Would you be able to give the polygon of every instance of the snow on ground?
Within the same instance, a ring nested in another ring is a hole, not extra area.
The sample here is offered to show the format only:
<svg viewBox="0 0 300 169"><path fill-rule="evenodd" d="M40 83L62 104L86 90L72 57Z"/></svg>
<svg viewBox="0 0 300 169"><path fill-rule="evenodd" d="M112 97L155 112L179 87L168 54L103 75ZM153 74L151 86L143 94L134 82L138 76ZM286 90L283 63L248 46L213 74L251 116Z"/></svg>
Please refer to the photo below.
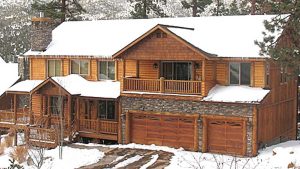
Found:
<svg viewBox="0 0 300 169"><path fill-rule="evenodd" d="M71 169L92 164L97 162L102 158L104 157L104 153L96 149L79 149L68 147L63 147L63 158L61 161L59 158L59 148L57 148L49 150L45 150L45 154L44 155L46 159L42 167L42 169L49 169L47 168L56 169ZM2 156L1 154L0 157L0 168L4 168L8 167L10 163L9 160L10 159L9 155L13 148L7 148ZM29 166L28 166L25 161L22 165L25 169L29 168L33 168L35 167ZM34 149L29 151L30 154L34 153ZM19 138L20 143L22 143ZM2 135L3 139L4 135Z"/></svg>
<svg viewBox="0 0 300 169"><path fill-rule="evenodd" d="M120 168L125 167L130 164L139 160L144 157L140 155L136 155L136 156L130 158L119 163L111 169L116 169Z"/></svg>
<svg viewBox="0 0 300 169"><path fill-rule="evenodd" d="M107 146L113 148L127 148L140 149L161 150L169 152L174 153L174 154L167 169L198 168L210 169L211 168L241 168L250 169L255 168L259 169L272 168L286 168L292 162L295 166L300 167L300 141L289 141L276 145L275 145L259 151L259 155L257 157L249 158L242 158L208 153L204 153L185 151L182 149L176 149L162 146L146 145L131 144L125 145L119 145Z"/></svg>
<svg viewBox="0 0 300 169"><path fill-rule="evenodd" d="M156 154L151 156L151 160L147 163L143 165L140 169L146 169L156 162L159 156L160 155Z"/></svg>

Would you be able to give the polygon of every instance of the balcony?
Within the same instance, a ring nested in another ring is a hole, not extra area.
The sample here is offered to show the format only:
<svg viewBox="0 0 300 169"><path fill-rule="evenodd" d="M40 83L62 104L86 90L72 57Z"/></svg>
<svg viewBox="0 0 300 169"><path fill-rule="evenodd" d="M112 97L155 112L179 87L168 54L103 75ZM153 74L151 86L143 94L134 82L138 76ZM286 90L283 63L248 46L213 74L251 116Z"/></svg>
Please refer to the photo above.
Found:
<svg viewBox="0 0 300 169"><path fill-rule="evenodd" d="M156 79L148 79L128 78L123 78L123 91L145 92L156 93L161 93L180 94L197 95L201 95L201 81L194 81L174 80L165 80L164 78Z"/></svg>
<svg viewBox="0 0 300 169"><path fill-rule="evenodd" d="M90 132L95 133L112 134L117 134L118 130L118 122L114 121L99 120L81 119L80 118L79 125L79 131Z"/></svg>

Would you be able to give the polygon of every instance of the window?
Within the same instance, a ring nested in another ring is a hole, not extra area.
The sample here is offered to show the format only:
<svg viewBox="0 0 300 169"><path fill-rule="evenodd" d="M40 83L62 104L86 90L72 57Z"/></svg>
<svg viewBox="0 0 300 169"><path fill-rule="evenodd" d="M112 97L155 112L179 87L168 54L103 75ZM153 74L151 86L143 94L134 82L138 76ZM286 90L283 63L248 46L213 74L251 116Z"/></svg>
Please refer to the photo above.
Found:
<svg viewBox="0 0 300 169"><path fill-rule="evenodd" d="M283 83L287 82L287 66L286 65L282 65L281 63L280 68L280 82Z"/></svg>
<svg viewBox="0 0 300 169"><path fill-rule="evenodd" d="M57 76L62 76L62 61L60 60L48 60L47 67L47 69L48 77Z"/></svg>
<svg viewBox="0 0 300 169"><path fill-rule="evenodd" d="M250 76L251 64L249 63L241 63L233 62L229 64L230 70L230 84L237 85L250 85Z"/></svg>
<svg viewBox="0 0 300 169"><path fill-rule="evenodd" d="M99 67L99 76L98 76L100 80L115 80L115 65L114 61L100 61L98 65Z"/></svg>
<svg viewBox="0 0 300 169"><path fill-rule="evenodd" d="M191 80L192 74L192 66L191 62L162 62L162 70L161 74L165 79L172 80Z"/></svg>
<svg viewBox="0 0 300 169"><path fill-rule="evenodd" d="M103 119L115 120L116 119L115 112L115 102L113 101L104 101L102 100L98 102L98 118Z"/></svg>
<svg viewBox="0 0 300 169"><path fill-rule="evenodd" d="M77 74L85 76L89 74L89 61L87 60L72 60L71 63L71 74Z"/></svg>
<svg viewBox="0 0 300 169"><path fill-rule="evenodd" d="M62 96L51 96L50 99L50 107L51 115L53 115L58 116L60 112L63 114L63 100L64 100Z"/></svg>

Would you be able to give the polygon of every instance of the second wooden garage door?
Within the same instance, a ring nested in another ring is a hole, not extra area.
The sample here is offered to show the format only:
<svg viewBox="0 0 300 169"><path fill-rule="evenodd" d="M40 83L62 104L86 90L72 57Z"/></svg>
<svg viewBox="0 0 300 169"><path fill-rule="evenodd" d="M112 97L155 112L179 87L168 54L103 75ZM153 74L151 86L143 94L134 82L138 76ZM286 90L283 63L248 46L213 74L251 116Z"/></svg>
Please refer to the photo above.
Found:
<svg viewBox="0 0 300 169"><path fill-rule="evenodd" d="M245 140L244 121L235 120L217 119L209 119L207 122L208 126L207 127L207 150L210 152L222 153L238 155L244 155L245 153Z"/></svg>
<svg viewBox="0 0 300 169"><path fill-rule="evenodd" d="M196 150L198 146L197 147L198 142L197 129L197 116L169 115L156 114L144 113L134 113L130 115L130 142L142 144L153 144L161 146L168 146L177 148L182 147L189 150Z"/></svg>

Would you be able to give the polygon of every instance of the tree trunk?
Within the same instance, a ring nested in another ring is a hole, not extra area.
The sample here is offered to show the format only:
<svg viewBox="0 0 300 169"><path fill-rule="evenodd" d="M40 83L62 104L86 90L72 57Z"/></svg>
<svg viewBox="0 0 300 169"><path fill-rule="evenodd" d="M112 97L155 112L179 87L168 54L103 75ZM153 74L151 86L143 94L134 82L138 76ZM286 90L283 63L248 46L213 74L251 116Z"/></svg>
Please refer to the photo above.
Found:
<svg viewBox="0 0 300 169"><path fill-rule="evenodd" d="M197 16L197 0L193 0L192 5L192 13L193 11L192 16L195 17Z"/></svg>
<svg viewBox="0 0 300 169"><path fill-rule="evenodd" d="M142 13L143 11L142 15L143 19L148 19L147 13L147 9L148 3L147 5L147 0L143 0L143 9Z"/></svg>
<svg viewBox="0 0 300 169"><path fill-rule="evenodd" d="M64 22L66 18L66 0L62 0L62 6L61 11L62 15L61 18L61 22Z"/></svg>
<svg viewBox="0 0 300 169"><path fill-rule="evenodd" d="M256 11L256 0L251 0L251 15L255 15Z"/></svg>

